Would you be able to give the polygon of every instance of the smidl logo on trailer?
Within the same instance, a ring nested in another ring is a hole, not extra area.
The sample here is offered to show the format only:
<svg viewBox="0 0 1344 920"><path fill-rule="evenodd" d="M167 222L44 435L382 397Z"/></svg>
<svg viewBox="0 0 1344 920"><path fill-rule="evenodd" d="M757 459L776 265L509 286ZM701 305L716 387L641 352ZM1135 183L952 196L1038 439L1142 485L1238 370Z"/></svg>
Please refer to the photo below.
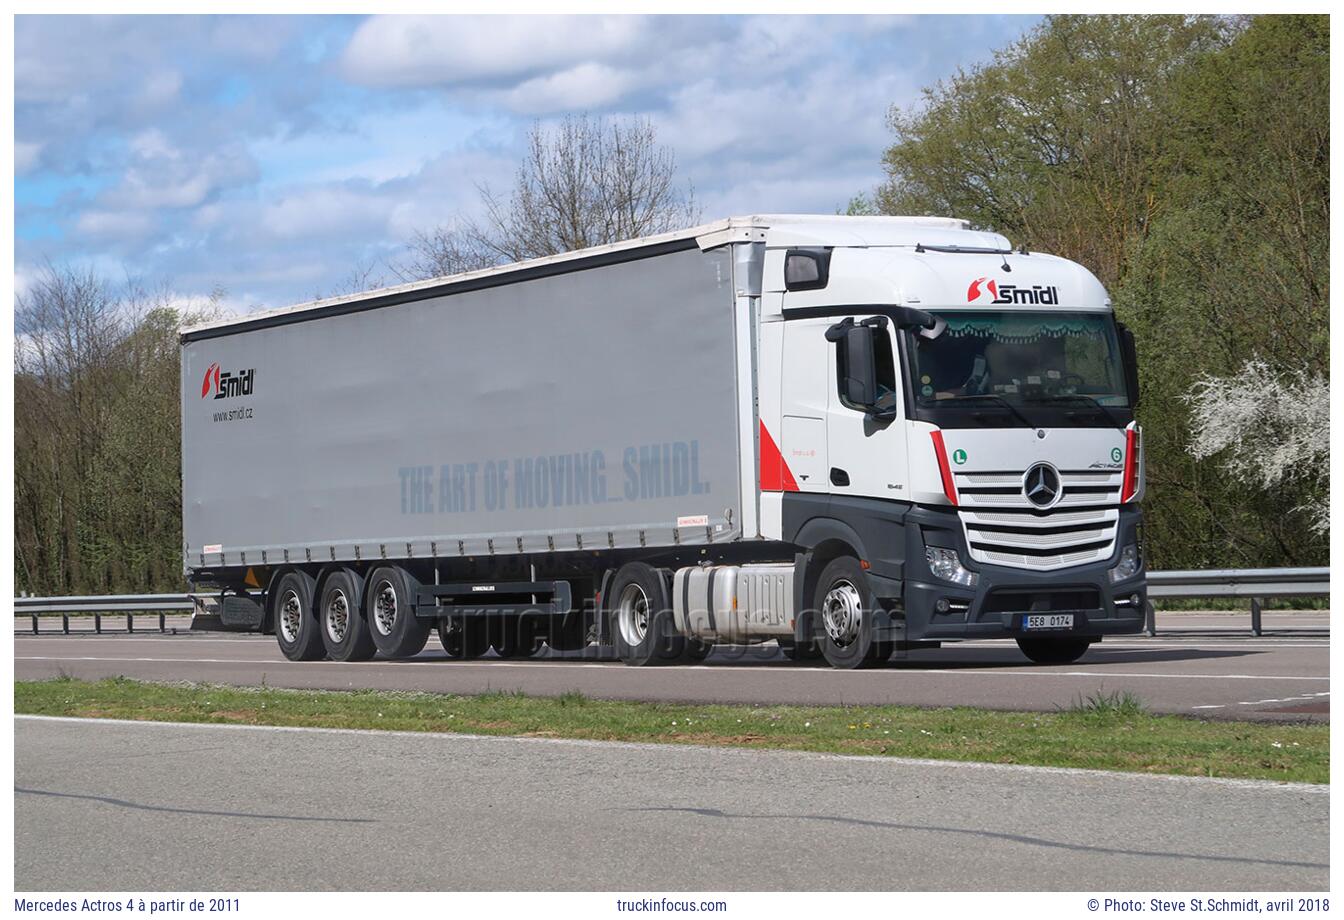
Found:
<svg viewBox="0 0 1344 920"><path fill-rule="evenodd" d="M213 399L221 399L253 395L255 369L240 370L236 372L221 372L219 363L212 363L208 368L203 379L200 398L205 398L213 391Z"/></svg>
<svg viewBox="0 0 1344 920"><path fill-rule="evenodd" d="M994 278L982 277L972 281L968 287L967 296L968 303L977 303L988 295L992 304L1030 304L1057 305L1059 301L1057 287L1035 285L1025 287L1009 284L999 284Z"/></svg>

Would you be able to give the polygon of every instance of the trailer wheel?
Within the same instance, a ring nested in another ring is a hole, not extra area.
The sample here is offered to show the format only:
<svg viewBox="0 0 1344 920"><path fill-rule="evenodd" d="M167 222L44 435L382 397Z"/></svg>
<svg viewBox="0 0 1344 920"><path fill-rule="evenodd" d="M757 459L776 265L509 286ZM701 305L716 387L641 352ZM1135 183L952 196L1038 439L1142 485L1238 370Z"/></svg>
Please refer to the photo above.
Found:
<svg viewBox="0 0 1344 920"><path fill-rule="evenodd" d="M424 649L432 621L414 615L413 607L415 582L405 571L394 565L377 568L368 579L365 603L365 615L370 627L370 633L379 652L389 658L396 659L412 657Z"/></svg>
<svg viewBox="0 0 1344 920"><path fill-rule="evenodd" d="M1071 639L1019 638L1017 642L1022 652L1032 661L1039 664L1067 664L1077 661L1086 653L1092 641L1086 639Z"/></svg>
<svg viewBox="0 0 1344 920"><path fill-rule="evenodd" d="M318 606L318 617L321 624L321 637L328 657L336 661L368 661L377 651L360 603L362 583L356 574L347 569L328 574L324 582Z"/></svg>
<svg viewBox="0 0 1344 920"><path fill-rule="evenodd" d="M662 574L643 562L630 562L620 568L613 579L610 590L611 634L616 652L625 664L633 666L672 664L681 659L686 647L686 638L676 631L666 580Z"/></svg>
<svg viewBox="0 0 1344 920"><path fill-rule="evenodd" d="M890 647L876 641L873 636L875 600L868 587L867 580L857 558L842 556L831 561L823 570L818 579L814 603L814 627L817 633L817 642L825 659L833 668L850 669L871 667L879 663L891 653Z"/></svg>
<svg viewBox="0 0 1344 920"><path fill-rule="evenodd" d="M454 618L445 617L439 620L437 629L441 645L450 658L459 659L476 659L485 654L490 648L489 636L480 617L471 617L461 616Z"/></svg>
<svg viewBox="0 0 1344 920"><path fill-rule="evenodd" d="M318 619L313 609L314 583L312 578L300 571L290 571L280 577L273 588L273 609L272 618L279 647L286 658L295 661L311 661L321 659L325 653Z"/></svg>

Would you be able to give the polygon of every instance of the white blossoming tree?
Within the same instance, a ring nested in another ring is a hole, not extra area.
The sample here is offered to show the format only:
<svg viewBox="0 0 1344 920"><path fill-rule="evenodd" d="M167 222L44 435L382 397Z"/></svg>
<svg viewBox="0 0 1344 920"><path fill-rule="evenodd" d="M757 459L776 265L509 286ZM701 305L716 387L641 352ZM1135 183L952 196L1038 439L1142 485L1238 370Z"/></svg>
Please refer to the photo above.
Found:
<svg viewBox="0 0 1344 920"><path fill-rule="evenodd" d="M1254 488L1267 489L1286 482L1308 486L1312 499L1295 509L1307 515L1312 529L1321 534L1329 529L1329 381L1324 376L1301 372L1276 371L1258 357L1247 361L1236 374L1226 377L1206 376L1198 380L1191 395L1193 438L1190 449L1196 459L1222 455L1225 469L1238 480Z"/></svg>

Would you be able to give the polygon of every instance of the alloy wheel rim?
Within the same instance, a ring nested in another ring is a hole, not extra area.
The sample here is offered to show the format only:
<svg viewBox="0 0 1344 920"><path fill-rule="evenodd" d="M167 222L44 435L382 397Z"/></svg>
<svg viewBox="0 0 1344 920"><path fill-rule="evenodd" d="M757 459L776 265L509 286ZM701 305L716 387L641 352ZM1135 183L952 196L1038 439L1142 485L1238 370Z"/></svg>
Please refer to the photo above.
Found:
<svg viewBox="0 0 1344 920"><path fill-rule="evenodd" d="M822 605L822 614L823 624L828 636L834 644L842 648L850 645L857 639L862 621L862 598L856 587L846 579L835 583L826 595Z"/></svg>
<svg viewBox="0 0 1344 920"><path fill-rule="evenodd" d="M390 635L395 624L398 612L397 598L395 588L387 581L381 581L375 591L375 599L374 624L380 634L386 636Z"/></svg>
<svg viewBox="0 0 1344 920"><path fill-rule="evenodd" d="M325 620L327 633L333 642L338 644L342 642L347 634L349 626L349 602L343 590L337 588L331 595L327 605Z"/></svg>
<svg viewBox="0 0 1344 920"><path fill-rule="evenodd" d="M302 605L296 591L289 589L282 594L280 605L280 627L282 635L286 642L293 643L298 640L302 622Z"/></svg>
<svg viewBox="0 0 1344 920"><path fill-rule="evenodd" d="M642 643L647 635L649 618L649 604L647 595L638 584L630 584L623 590L618 603L618 624L622 637L629 646L636 647Z"/></svg>

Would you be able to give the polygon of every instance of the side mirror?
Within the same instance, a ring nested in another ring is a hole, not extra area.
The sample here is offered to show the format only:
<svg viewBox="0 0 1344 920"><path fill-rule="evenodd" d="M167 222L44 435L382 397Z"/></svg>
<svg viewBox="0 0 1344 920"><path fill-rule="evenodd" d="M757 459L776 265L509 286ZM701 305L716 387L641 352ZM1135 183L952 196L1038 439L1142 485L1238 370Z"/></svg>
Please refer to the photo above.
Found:
<svg viewBox="0 0 1344 920"><path fill-rule="evenodd" d="M1132 331L1122 323L1116 322L1119 334L1121 355L1127 388L1129 392L1132 407L1137 408L1140 400L1140 390L1136 344Z"/></svg>
<svg viewBox="0 0 1344 920"><path fill-rule="evenodd" d="M859 407L870 408L876 404L876 369L874 361L873 327L864 325L855 325L846 330L844 350L846 359L842 387L847 401Z"/></svg>

